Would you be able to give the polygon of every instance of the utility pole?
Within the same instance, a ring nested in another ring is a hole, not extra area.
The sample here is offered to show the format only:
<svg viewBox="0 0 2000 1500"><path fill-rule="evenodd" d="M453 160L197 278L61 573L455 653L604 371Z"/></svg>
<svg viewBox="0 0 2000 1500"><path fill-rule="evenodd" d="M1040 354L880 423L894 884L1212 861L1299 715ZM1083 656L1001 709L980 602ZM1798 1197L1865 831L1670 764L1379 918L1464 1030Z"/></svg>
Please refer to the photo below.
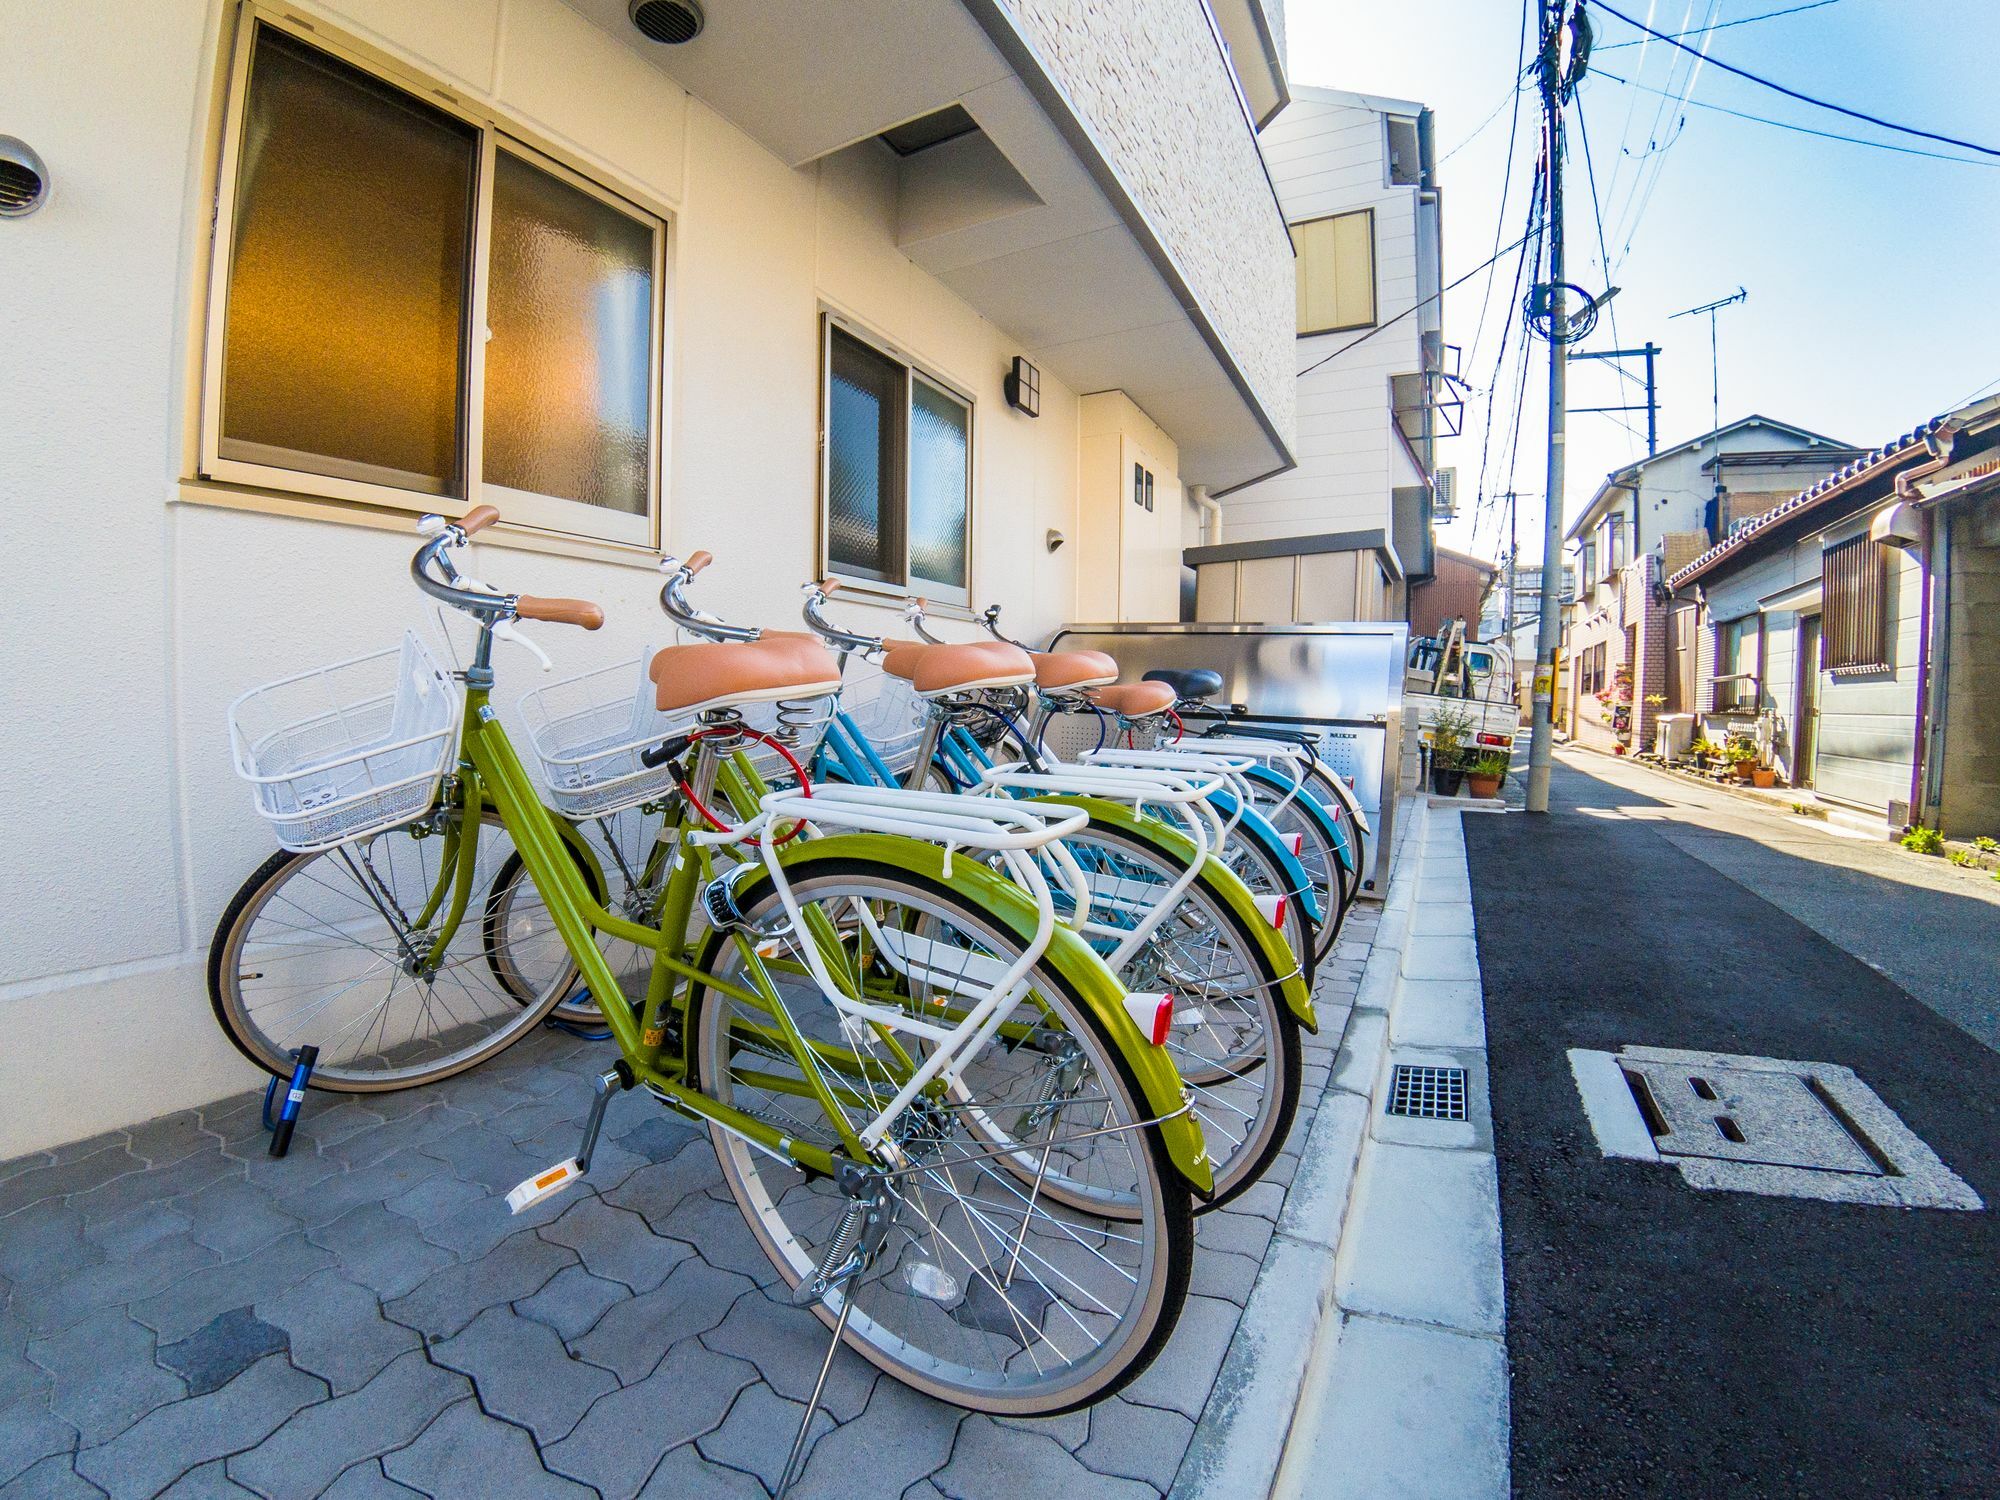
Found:
<svg viewBox="0 0 2000 1500"><path fill-rule="evenodd" d="M1508 503L1508 532L1506 590L1503 617L1503 633L1511 651L1516 605L1516 554L1517 550L1516 531L1517 495L1511 489L1503 497Z"/></svg>
<svg viewBox="0 0 2000 1500"><path fill-rule="evenodd" d="M1538 0L1540 53L1538 71L1544 107L1544 138L1549 244L1549 265L1545 311L1549 349L1548 390L1549 415L1541 601L1531 702L1531 737L1526 809L1533 814L1548 812L1553 740L1554 661L1559 646L1563 507L1565 484L1567 311L1564 272L1562 173L1562 101L1570 81L1564 77L1564 39L1573 0Z"/></svg>
<svg viewBox="0 0 2000 1500"><path fill-rule="evenodd" d="M1616 361L1628 358L1644 358L1646 400L1644 405L1624 404L1573 409L1573 413L1619 413L1642 410L1647 413L1647 451L1649 457L1657 455L1658 429L1657 425L1658 409L1655 362L1661 347L1649 341L1638 349L1612 349L1593 351L1581 351L1568 357L1575 360L1604 359ZM1635 378L1620 368L1620 373L1628 379Z"/></svg>

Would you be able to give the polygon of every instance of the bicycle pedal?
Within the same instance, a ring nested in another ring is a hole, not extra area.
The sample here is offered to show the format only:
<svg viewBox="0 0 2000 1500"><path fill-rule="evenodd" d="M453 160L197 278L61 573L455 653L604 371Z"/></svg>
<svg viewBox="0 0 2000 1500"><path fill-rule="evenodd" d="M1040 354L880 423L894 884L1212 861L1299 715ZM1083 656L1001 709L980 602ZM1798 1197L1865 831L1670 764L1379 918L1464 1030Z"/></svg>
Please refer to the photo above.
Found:
<svg viewBox="0 0 2000 1500"><path fill-rule="evenodd" d="M573 1157L521 1182L505 1196L511 1214L518 1214L534 1204L561 1192L584 1175L584 1170L577 1158Z"/></svg>

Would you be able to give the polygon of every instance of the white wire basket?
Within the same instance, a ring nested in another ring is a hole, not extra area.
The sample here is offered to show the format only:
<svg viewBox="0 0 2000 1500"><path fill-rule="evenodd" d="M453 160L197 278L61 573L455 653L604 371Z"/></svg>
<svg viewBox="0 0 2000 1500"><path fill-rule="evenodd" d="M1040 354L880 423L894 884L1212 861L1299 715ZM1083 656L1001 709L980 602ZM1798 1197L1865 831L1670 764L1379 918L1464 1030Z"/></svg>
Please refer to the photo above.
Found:
<svg viewBox="0 0 2000 1500"><path fill-rule="evenodd" d="M675 772L671 763L648 768L640 755L671 736L701 728L698 714L658 711L655 686L647 672L652 653L539 688L522 699L521 714L537 759L550 806L572 820L599 818L663 798L672 789ZM776 738L805 766L816 752L838 700L834 694L814 699L746 704L739 709L742 725ZM790 767L773 747L753 742L742 747L761 776L773 783L794 780Z"/></svg>
<svg viewBox="0 0 2000 1500"><path fill-rule="evenodd" d="M879 663L868 661L857 654L849 658L839 706L862 738L899 778L910 768L924 738L928 708L909 682L884 672Z"/></svg>
<svg viewBox="0 0 2000 1500"><path fill-rule="evenodd" d="M252 784L256 809L270 822L282 846L302 853L328 848L405 823L427 811L455 754L460 702L453 681L414 633L406 632L400 645L273 682L247 692L231 703L228 716L236 771Z"/></svg>

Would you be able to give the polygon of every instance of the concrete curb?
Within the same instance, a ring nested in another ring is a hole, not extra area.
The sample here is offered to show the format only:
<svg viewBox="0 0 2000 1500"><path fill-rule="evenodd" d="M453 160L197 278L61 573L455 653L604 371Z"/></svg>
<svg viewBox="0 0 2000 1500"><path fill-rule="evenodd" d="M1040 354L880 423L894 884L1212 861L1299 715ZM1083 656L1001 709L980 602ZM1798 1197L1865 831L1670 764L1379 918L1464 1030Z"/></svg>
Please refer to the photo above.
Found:
<svg viewBox="0 0 2000 1500"><path fill-rule="evenodd" d="M1344 1497L1505 1497L1508 1492L1508 1390L1498 1204L1477 951L1459 811L1417 795L1406 802L1407 829L1356 1004L1293 1189L1217 1388L1217 1401L1184 1466L1174 1494L1209 1500L1300 1500L1335 1490ZM1392 1118L1382 1114L1396 1061L1466 1069L1469 1119L1462 1122Z"/></svg>
<svg viewBox="0 0 2000 1500"><path fill-rule="evenodd" d="M1188 1500L1235 1500L1271 1494L1321 1341L1338 1337L1342 1316L1335 1300L1335 1272L1340 1242L1350 1215L1371 1100L1387 1052L1388 1010L1395 994L1427 815L1422 798L1405 801L1378 928L1348 1024L1302 1152L1301 1163L1205 1415L1172 1490Z"/></svg>

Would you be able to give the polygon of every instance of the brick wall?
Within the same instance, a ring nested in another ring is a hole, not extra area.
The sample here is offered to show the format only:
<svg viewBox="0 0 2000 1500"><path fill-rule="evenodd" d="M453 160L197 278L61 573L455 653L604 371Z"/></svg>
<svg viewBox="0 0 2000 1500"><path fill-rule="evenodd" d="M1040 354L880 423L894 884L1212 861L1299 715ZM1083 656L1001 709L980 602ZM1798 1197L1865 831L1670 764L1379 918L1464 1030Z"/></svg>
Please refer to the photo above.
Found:
<svg viewBox="0 0 2000 1500"><path fill-rule="evenodd" d="M1644 701L1650 696L1667 696L1667 613L1657 560L1650 552L1626 569L1625 588L1626 621L1636 628L1636 649L1634 655L1633 750L1651 752L1656 742L1656 722L1661 709Z"/></svg>

